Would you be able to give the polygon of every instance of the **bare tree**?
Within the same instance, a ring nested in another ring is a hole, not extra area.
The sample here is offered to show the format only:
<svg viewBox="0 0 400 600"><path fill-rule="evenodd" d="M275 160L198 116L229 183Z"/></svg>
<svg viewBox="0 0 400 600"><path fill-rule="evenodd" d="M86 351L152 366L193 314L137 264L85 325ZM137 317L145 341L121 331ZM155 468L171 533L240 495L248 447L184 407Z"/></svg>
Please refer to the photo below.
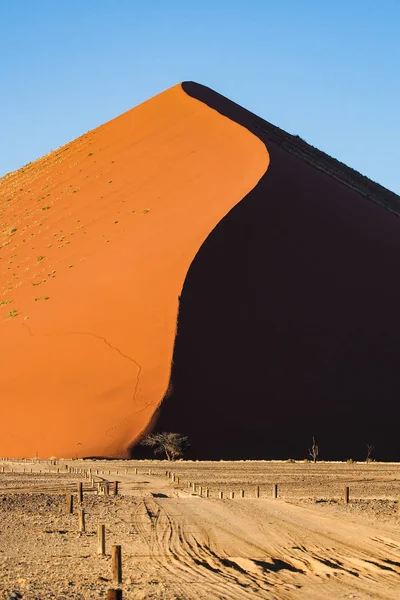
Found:
<svg viewBox="0 0 400 600"><path fill-rule="evenodd" d="M309 450L309 454L315 464L317 461L317 460L319 453L319 449L318 444L317 446L314 436L312 439L312 445L310 449Z"/></svg>
<svg viewBox="0 0 400 600"><path fill-rule="evenodd" d="M372 453L374 449L374 446L372 445L367 444L367 451L366 462L371 462L373 460L372 457Z"/></svg>
<svg viewBox="0 0 400 600"><path fill-rule="evenodd" d="M154 454L164 454L169 461L171 461L182 456L185 450L189 449L188 438L178 433L164 432L160 433L152 433L148 435L141 441L141 445L147 446L153 448Z"/></svg>

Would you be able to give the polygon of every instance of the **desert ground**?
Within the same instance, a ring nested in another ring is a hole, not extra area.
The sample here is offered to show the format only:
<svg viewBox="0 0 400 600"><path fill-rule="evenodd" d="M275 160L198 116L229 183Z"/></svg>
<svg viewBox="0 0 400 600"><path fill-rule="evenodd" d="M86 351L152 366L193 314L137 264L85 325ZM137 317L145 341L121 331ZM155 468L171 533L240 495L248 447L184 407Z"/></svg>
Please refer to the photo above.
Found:
<svg viewBox="0 0 400 600"><path fill-rule="evenodd" d="M109 589L122 589L123 599L241 599L258 597L268 599L305 599L358 598L363 600L398 599L400 586L400 463L319 463L283 461L196 462L75 460L71 461L0 460L0 592L4 598L43 599L105 599ZM112 545L120 545L122 556L122 583L112 582ZM106 524L106 555L98 554L98 524ZM78 522L79 507L85 512L85 531L79 531ZM73 492L73 514L67 513L66 494ZM109 495L98 492L105 481L111 483ZM78 483L84 488L82 506L78 502ZM348 486L350 494L349 502L345 504L344 491ZM117 495L113 494L115 481L119 482Z"/></svg>

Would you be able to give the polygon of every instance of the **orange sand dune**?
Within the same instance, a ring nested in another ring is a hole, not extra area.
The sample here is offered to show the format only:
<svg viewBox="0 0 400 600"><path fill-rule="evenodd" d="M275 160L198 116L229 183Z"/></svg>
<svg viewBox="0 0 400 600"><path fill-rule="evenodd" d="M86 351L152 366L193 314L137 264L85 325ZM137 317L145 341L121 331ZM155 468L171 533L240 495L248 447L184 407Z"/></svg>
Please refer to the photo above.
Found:
<svg viewBox="0 0 400 600"><path fill-rule="evenodd" d="M124 456L139 433L147 426L166 391L169 379L178 311L178 300L188 268L202 243L221 219L256 185L268 167L269 157L263 143L245 128L185 93L180 84L56 151L0 180L1 223L0 284L0 389L1 393L0 456L76 457L93 455Z"/></svg>

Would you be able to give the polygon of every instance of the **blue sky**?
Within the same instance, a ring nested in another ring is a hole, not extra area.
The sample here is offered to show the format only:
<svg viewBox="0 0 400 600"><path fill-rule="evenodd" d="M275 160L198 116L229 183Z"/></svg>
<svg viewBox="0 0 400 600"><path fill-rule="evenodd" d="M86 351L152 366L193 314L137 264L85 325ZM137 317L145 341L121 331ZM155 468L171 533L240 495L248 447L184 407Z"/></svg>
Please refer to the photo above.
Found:
<svg viewBox="0 0 400 600"><path fill-rule="evenodd" d="M282 128L301 137L400 195L400 0L394 0L278 0L0 0L0 175L18 168L84 133L182 80L193 80L209 86Z"/></svg>

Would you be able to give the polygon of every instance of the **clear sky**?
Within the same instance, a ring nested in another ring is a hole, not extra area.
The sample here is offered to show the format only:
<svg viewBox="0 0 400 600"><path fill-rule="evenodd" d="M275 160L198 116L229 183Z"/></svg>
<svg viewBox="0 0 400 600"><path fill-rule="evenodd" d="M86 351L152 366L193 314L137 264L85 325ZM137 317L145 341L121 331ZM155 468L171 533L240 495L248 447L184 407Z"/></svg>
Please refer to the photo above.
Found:
<svg viewBox="0 0 400 600"><path fill-rule="evenodd" d="M0 0L0 175L16 169L110 119L182 80L193 80L209 86L276 125L302 138L400 195L400 0Z"/></svg>

